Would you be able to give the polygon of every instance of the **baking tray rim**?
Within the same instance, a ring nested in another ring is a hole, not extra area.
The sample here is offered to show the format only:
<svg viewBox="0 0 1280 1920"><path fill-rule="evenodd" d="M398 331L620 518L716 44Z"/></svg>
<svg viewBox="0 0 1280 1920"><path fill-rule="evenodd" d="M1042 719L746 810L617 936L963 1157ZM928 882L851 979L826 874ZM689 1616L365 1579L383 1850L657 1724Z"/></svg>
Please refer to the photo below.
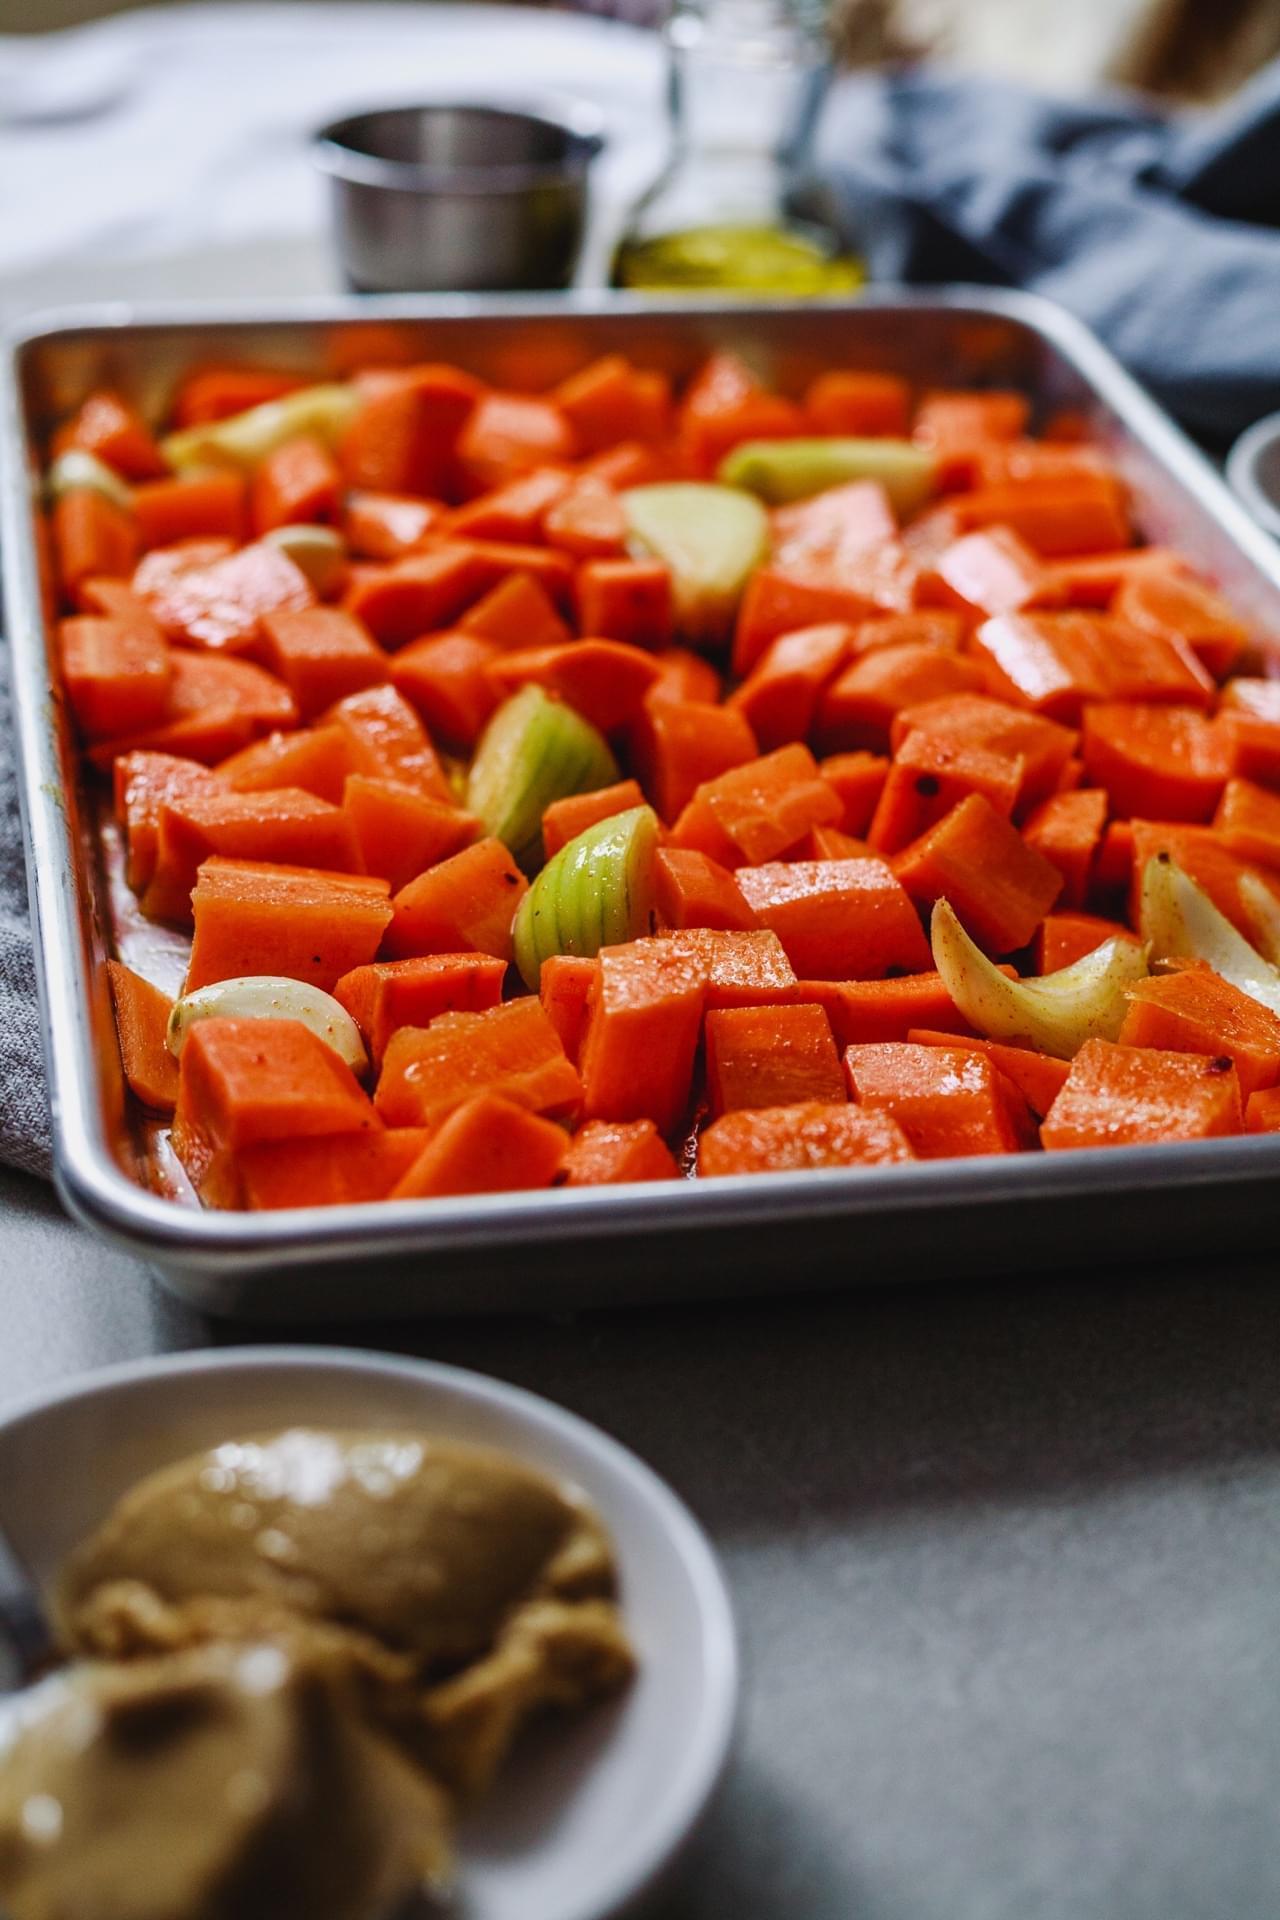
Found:
<svg viewBox="0 0 1280 1920"><path fill-rule="evenodd" d="M413 1200L251 1214L195 1211L141 1187L117 1162L104 1135L92 1042L76 854L59 784L56 702L48 687L46 642L35 573L19 369L24 352L64 335L155 330L195 334L243 328L572 316L768 321L795 311L793 303L683 299L658 306L634 295L574 294L567 296L389 296L68 306L28 315L0 337L0 526L19 794L31 904L44 1057L48 1072L55 1184L70 1212L108 1238L157 1263L211 1276L398 1255L458 1254L618 1235L701 1232L920 1209L1149 1193L1167 1187L1257 1186L1280 1173L1280 1140L1266 1134L1151 1146L928 1162L886 1169L839 1169L638 1186L436 1199L429 1210ZM1040 295L955 284L937 288L876 287L855 298L805 302L805 311L854 316L860 309L971 312L1020 325L1053 347L1159 460L1194 492L1246 557L1280 594L1280 551L1251 520L1206 459L1082 323Z"/></svg>

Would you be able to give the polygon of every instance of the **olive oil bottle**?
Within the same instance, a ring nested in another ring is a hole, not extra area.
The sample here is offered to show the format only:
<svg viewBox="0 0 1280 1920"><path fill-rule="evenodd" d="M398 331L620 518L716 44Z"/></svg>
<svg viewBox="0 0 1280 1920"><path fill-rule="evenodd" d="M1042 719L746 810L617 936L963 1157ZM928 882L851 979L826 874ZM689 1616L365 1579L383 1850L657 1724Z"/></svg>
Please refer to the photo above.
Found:
<svg viewBox="0 0 1280 1920"><path fill-rule="evenodd" d="M800 218L788 202L788 181L821 88L828 53L822 0L675 0L666 28L671 149L664 171L633 209L613 260L613 285L646 292L701 290L759 296L809 297L853 291L864 278L861 262L842 249L835 233L813 217Z"/></svg>

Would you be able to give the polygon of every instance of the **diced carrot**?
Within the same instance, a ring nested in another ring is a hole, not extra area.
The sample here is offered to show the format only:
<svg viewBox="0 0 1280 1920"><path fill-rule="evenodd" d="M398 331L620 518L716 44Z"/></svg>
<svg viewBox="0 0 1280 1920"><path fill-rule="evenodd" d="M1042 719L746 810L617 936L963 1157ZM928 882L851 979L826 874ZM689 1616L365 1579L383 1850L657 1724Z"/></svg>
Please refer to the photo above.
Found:
<svg viewBox="0 0 1280 1920"><path fill-rule="evenodd" d="M572 612L576 577L574 564L568 555L545 546L471 539L459 543L469 553L476 568L482 595L501 584L513 573L524 572L533 578L562 613Z"/></svg>
<svg viewBox="0 0 1280 1920"><path fill-rule="evenodd" d="M334 1049L298 1020L213 1018L195 1023L186 1037L181 1058L180 1087L172 1137L175 1151L197 1185L214 1151L235 1151L264 1141L300 1139L320 1135L358 1135L379 1130L379 1120L369 1099Z"/></svg>
<svg viewBox="0 0 1280 1920"><path fill-rule="evenodd" d="M286 733L276 732L241 749L221 762L215 770L219 779L235 792L264 792L284 787L299 788L335 805L341 803L349 765L345 734L336 726L325 726Z"/></svg>
<svg viewBox="0 0 1280 1920"><path fill-rule="evenodd" d="M1019 808L1046 798L1056 790L1063 771L1073 753L1078 737L1074 731L1036 715L1018 712L995 700L972 695L958 695L904 709L894 719L890 743L896 752L911 731L921 729L936 738L955 740L1024 761L1023 784L1018 803Z"/></svg>
<svg viewBox="0 0 1280 1920"><path fill-rule="evenodd" d="M487 492L537 467L572 460L578 450L575 433L563 410L550 398L517 393L491 392L483 395L458 438L457 467L467 497Z"/></svg>
<svg viewBox="0 0 1280 1920"><path fill-rule="evenodd" d="M268 543L255 543L203 566L190 565L167 583L145 592L140 583L145 577L141 568L133 581L169 638L214 651L243 654L254 649L260 641L262 617L268 613L314 607L316 595L305 575L280 549Z"/></svg>
<svg viewBox="0 0 1280 1920"><path fill-rule="evenodd" d="M851 1045L843 1055L852 1096L866 1109L887 1112L898 1122L917 1157L929 1159L1016 1152L1034 1142L1034 1126L1024 1097L996 1068L988 1057L965 1049L897 1043Z"/></svg>
<svg viewBox="0 0 1280 1920"><path fill-rule="evenodd" d="M578 617L582 633L652 649L663 648L672 642L674 618L670 576L666 566L655 560L605 559L585 562L578 570Z"/></svg>
<svg viewBox="0 0 1280 1920"><path fill-rule="evenodd" d="M585 477L600 480L616 491L688 476L687 462L670 443L658 446L630 439L592 456L582 464L581 470Z"/></svg>
<svg viewBox="0 0 1280 1920"><path fill-rule="evenodd" d="M865 840L846 833L837 827L824 825L812 828L786 855L787 859L814 861L861 858L875 851Z"/></svg>
<svg viewBox="0 0 1280 1920"><path fill-rule="evenodd" d="M989 690L998 697L1069 723L1078 721L1085 702L1122 699L1207 706L1214 697L1213 681L1189 647L1178 638L1144 633L1102 615L1069 612L1041 614L1021 613L987 621L973 637L973 650L986 672Z"/></svg>
<svg viewBox="0 0 1280 1920"><path fill-rule="evenodd" d="M1100 475L1118 477L1116 467L1097 446L1079 438L1070 443L1021 437L1010 440L976 443L971 448L954 450L961 458L967 452L971 457L972 469L964 484L975 488Z"/></svg>
<svg viewBox="0 0 1280 1920"><path fill-rule="evenodd" d="M657 913L662 924L676 929L705 928L732 930L751 930L759 925L758 917L747 904L733 874L703 852L664 846L655 855ZM544 841L546 845L546 828L544 815Z"/></svg>
<svg viewBox="0 0 1280 1920"><path fill-rule="evenodd" d="M911 1044L938 1046L986 1056L1003 1076L1013 1084L1023 1096L1034 1115L1043 1119L1068 1077L1069 1063L1028 1049L1006 1045L976 1036L968 1041L955 1034L924 1029L911 1029L906 1037Z"/></svg>
<svg viewBox="0 0 1280 1920"><path fill-rule="evenodd" d="M349 821L340 809L301 790L284 788L268 792L240 793L214 783L165 800L160 813L154 870L141 905L151 919L189 920L191 895L200 866L211 856L348 873L363 871L359 849Z"/></svg>
<svg viewBox="0 0 1280 1920"><path fill-rule="evenodd" d="M507 575L463 615L458 624L460 630L501 647L513 650L562 644L571 638L571 630L559 614L545 587L532 574L517 571Z"/></svg>
<svg viewBox="0 0 1280 1920"><path fill-rule="evenodd" d="M855 626L873 617L880 609L863 582L844 583L811 575L802 568L793 570L767 565L757 568L748 583L739 606L733 646L732 664L735 675L744 679L776 638L804 628L835 623Z"/></svg>
<svg viewBox="0 0 1280 1920"><path fill-rule="evenodd" d="M909 644L931 646L948 653L960 652L966 638L968 622L957 611L943 609L929 609L918 611L883 615L861 621L851 629L852 637L851 655L855 658L879 649Z"/></svg>
<svg viewBox="0 0 1280 1920"><path fill-rule="evenodd" d="M660 700L669 700L713 705L719 701L721 692L721 677L707 658L675 645L658 651L652 655L659 675L646 696L646 704Z"/></svg>
<svg viewBox="0 0 1280 1920"><path fill-rule="evenodd" d="M389 661L359 621L342 609L327 606L265 613L260 623L264 662L290 688L302 719L308 720L347 695L384 682L389 678Z"/></svg>
<svg viewBox="0 0 1280 1920"><path fill-rule="evenodd" d="M1280 1132L1280 1088L1270 1088L1250 1095L1245 1108L1245 1130L1252 1133L1267 1132Z"/></svg>
<svg viewBox="0 0 1280 1920"><path fill-rule="evenodd" d="M852 1105L808 1104L755 1111L739 1111L726 1114L702 1132L698 1144L698 1177L804 1171L825 1168L902 1164L916 1157L898 1123L887 1113L863 1110Z"/></svg>
<svg viewBox="0 0 1280 1920"><path fill-rule="evenodd" d="M1194 578L1165 571L1145 571L1132 574L1120 587L1113 606L1114 613L1137 628L1164 639L1176 640L1191 648L1211 675L1224 679L1248 642L1249 629L1220 597Z"/></svg>
<svg viewBox="0 0 1280 1920"><path fill-rule="evenodd" d="M166 803L185 794L205 790L214 782L208 769L192 760L154 752L137 751L121 754L114 763L114 812L124 834L126 857L126 878L133 892L142 893L154 869L160 815Z"/></svg>
<svg viewBox="0 0 1280 1920"><path fill-rule="evenodd" d="M548 860L564 845L592 826L617 814L644 804L644 795L636 781L628 779L595 791L571 796L551 803L544 811L542 819L543 853Z"/></svg>
<svg viewBox="0 0 1280 1920"><path fill-rule="evenodd" d="M1041 1143L1046 1150L1115 1146L1216 1137L1241 1132L1243 1125L1239 1082L1233 1062L1225 1056L1214 1058L1121 1045L1096 1039L1086 1042L1072 1062L1068 1079L1041 1126Z"/></svg>
<svg viewBox="0 0 1280 1920"><path fill-rule="evenodd" d="M911 390L908 382L893 374L834 370L818 375L805 391L803 407L818 435L855 437L906 436L910 421Z"/></svg>
<svg viewBox="0 0 1280 1920"><path fill-rule="evenodd" d="M476 817L457 807L400 782L353 773L345 781L342 810L350 822L365 870L385 879L396 893L433 865L463 849L476 839L482 829Z"/></svg>
<svg viewBox="0 0 1280 1920"><path fill-rule="evenodd" d="M943 551L925 582L928 595L973 617L987 618L1033 606L1051 604L1061 599L1061 588L1056 588L1039 556L1010 528L998 524L964 536Z"/></svg>
<svg viewBox="0 0 1280 1920"><path fill-rule="evenodd" d="M1212 823L1215 831L1232 853L1270 868L1280 868L1280 797L1247 780L1231 779L1226 784Z"/></svg>
<svg viewBox="0 0 1280 1920"><path fill-rule="evenodd" d="M700 785L679 816L672 831L672 845L703 852L726 867L764 864L795 844L814 826L832 824L842 816L841 800L822 777L809 748L797 743L775 750Z"/></svg>
<svg viewBox="0 0 1280 1920"><path fill-rule="evenodd" d="M1023 784L1025 763L1021 755L1011 758L984 747L938 737L921 730L909 733L898 748L866 834L869 845L883 854L897 853L945 817L953 807L972 793L981 793L1001 816L1010 818ZM1104 812L1106 796L1100 796Z"/></svg>
<svg viewBox="0 0 1280 1920"><path fill-rule="evenodd" d="M818 707L817 732L826 751L860 748L881 749L888 745L893 718L904 709L945 697L982 690L982 671L970 660L924 644L879 648L855 660L830 684Z"/></svg>
<svg viewBox="0 0 1280 1920"><path fill-rule="evenodd" d="M1134 868L1134 831L1128 820L1111 820L1107 824L1097 851L1091 882L1091 894L1105 899L1113 894L1127 892L1131 886Z"/></svg>
<svg viewBox="0 0 1280 1920"><path fill-rule="evenodd" d="M612 733L629 725L640 713L646 692L659 675L650 657L642 648L617 641L593 638L572 640L561 645L498 653L486 669L489 682L501 700L524 685L537 684L565 702L603 732Z"/></svg>
<svg viewBox="0 0 1280 1920"><path fill-rule="evenodd" d="M512 953L512 921L529 884L504 845L496 839L486 837L420 874L397 893L393 901L394 917L385 939L385 952L388 958L415 957L422 954L479 951L509 961Z"/></svg>
<svg viewBox="0 0 1280 1920"><path fill-rule="evenodd" d="M664 938L601 949L596 962L580 1056L586 1115L590 1118L612 1120L650 1119L664 1136L674 1130L688 1109L706 992L706 972L702 962Z"/></svg>
<svg viewBox="0 0 1280 1920"><path fill-rule="evenodd" d="M744 361L729 352L712 354L687 388L678 411L679 440L696 473L712 475L723 457L742 441L792 437L805 432L805 415L796 404L763 388Z"/></svg>
<svg viewBox="0 0 1280 1920"><path fill-rule="evenodd" d="M1023 830L1026 843L1055 865L1064 882L1060 899L1064 907L1079 909L1085 902L1097 853L1105 827L1107 808L1106 795L1096 788L1061 793L1050 797L1028 820Z"/></svg>
<svg viewBox="0 0 1280 1920"><path fill-rule="evenodd" d="M543 535L549 545L581 561L625 557L628 522L617 493L601 479L586 474L579 477L567 493L547 511L543 521Z"/></svg>
<svg viewBox="0 0 1280 1920"><path fill-rule="evenodd" d="M1280 722L1263 719L1245 710L1226 704L1226 699L1235 683L1229 681L1224 691L1224 702L1216 718L1216 726L1220 733L1232 776L1250 779L1271 787L1280 786Z"/></svg>
<svg viewBox="0 0 1280 1920"><path fill-rule="evenodd" d="M392 1191L395 1199L542 1189L552 1184L561 1168L568 1144L563 1129L505 1098L486 1093L478 1095L451 1113Z"/></svg>
<svg viewBox="0 0 1280 1920"><path fill-rule="evenodd" d="M947 816L895 859L894 870L907 893L921 907L931 907L939 898L946 898L971 936L992 953L1009 953L1027 944L1062 890L1062 877L1055 866L1020 836L982 794L975 793L959 803Z"/></svg>
<svg viewBox="0 0 1280 1920"><path fill-rule="evenodd" d="M274 676L250 662L238 658L174 649L170 655L171 673L166 715L156 727L118 736L90 750L94 764L108 770L119 754L139 750L169 754L209 763L219 761L265 731L297 723L297 711L289 691Z"/></svg>
<svg viewBox="0 0 1280 1920"><path fill-rule="evenodd" d="M489 583L489 568L473 546L450 542L408 555L351 583L343 603L383 647L396 648L424 634L445 628L467 610L485 591Z"/></svg>
<svg viewBox="0 0 1280 1920"><path fill-rule="evenodd" d="M460 538L517 543L537 543L543 538L542 525L544 517L567 493L573 484L573 475L566 468L546 466L537 468L480 496L452 513L448 523L450 533Z"/></svg>
<svg viewBox="0 0 1280 1920"><path fill-rule="evenodd" d="M374 877L323 872L215 858L203 863L192 898L195 930L186 991L220 980L254 974L280 974L330 991L340 976L373 959L392 914L386 882Z"/></svg>
<svg viewBox="0 0 1280 1920"><path fill-rule="evenodd" d="M440 503L410 496L366 491L354 491L346 494L342 516L342 532L350 553L362 560L381 562L395 561L422 544L429 533L440 526L448 510Z"/></svg>
<svg viewBox="0 0 1280 1920"><path fill-rule="evenodd" d="M555 1118L573 1117L582 1102L582 1088L578 1073L565 1054L556 1031L537 999L525 996L480 1012L449 1012L435 1016L427 1027L403 1027L388 1041L374 1098L378 1111L388 1125L437 1125L480 1092L497 1094L523 1108Z"/></svg>
<svg viewBox="0 0 1280 1920"><path fill-rule="evenodd" d="M1047 914L1036 936L1035 949L1036 972L1041 975L1060 970L1097 949L1108 939L1120 937L1137 940L1123 923L1079 911Z"/></svg>
<svg viewBox="0 0 1280 1920"><path fill-rule="evenodd" d="M169 649L157 625L145 614L139 619L119 619L79 616L63 620L59 629L62 682L80 730L89 739L109 738L159 724L167 713L171 675Z"/></svg>
<svg viewBox="0 0 1280 1920"><path fill-rule="evenodd" d="M843 1103L847 1097L841 1065L827 1016L820 1006L796 1004L764 1008L746 1007L708 1012L705 1025L707 1090L713 1116L735 1109L762 1108L810 1102Z"/></svg>
<svg viewBox="0 0 1280 1920"><path fill-rule="evenodd" d="M699 786L732 768L746 765L756 756L756 741L747 720L736 710L699 701L648 700L631 731L630 741L633 770L662 820L673 823Z"/></svg>
<svg viewBox="0 0 1280 1920"><path fill-rule="evenodd" d="M457 368L427 364L403 369L380 370L360 376L357 382L363 394L362 405L343 437L339 458L347 485L357 490L438 498L445 493L452 479L455 453L463 429L475 409L482 390L478 382Z"/></svg>
<svg viewBox="0 0 1280 1920"><path fill-rule="evenodd" d="M501 655L500 648L468 631L459 631L423 636L395 654L391 671L396 688L420 714L431 733L458 750L473 748L499 700L487 670Z"/></svg>
<svg viewBox="0 0 1280 1920"><path fill-rule="evenodd" d="M157 479L134 489L133 508L141 549L165 547L191 538L222 537L238 542L244 537L246 525L246 483L239 473L229 470Z"/></svg>
<svg viewBox="0 0 1280 1920"><path fill-rule="evenodd" d="M596 360L561 384L553 397L575 432L579 447L586 453L598 452L627 440L650 441L664 439L671 426L671 401L669 381L661 374L639 372L623 355L612 354Z"/></svg>
<svg viewBox="0 0 1280 1920"><path fill-rule="evenodd" d="M189 573L199 572L236 553L236 541L225 536L206 535L190 537L148 552L138 562L130 583L133 594L145 603L155 596L162 596L172 591L176 583Z"/></svg>
<svg viewBox="0 0 1280 1920"><path fill-rule="evenodd" d="M1280 1017L1205 966L1191 966L1174 973L1138 981L1128 992L1128 1010L1118 1038L1122 1045L1227 1057L1234 1061L1243 1099L1280 1081Z"/></svg>
<svg viewBox="0 0 1280 1920"><path fill-rule="evenodd" d="M74 602L83 583L92 577L125 578L132 573L138 553L138 530L133 514L93 488L84 488L62 494L53 506L51 520L51 538L58 582L65 597Z"/></svg>
<svg viewBox="0 0 1280 1920"><path fill-rule="evenodd" d="M819 762L819 771L826 782L833 787L842 803L843 815L837 824L843 832L856 837L864 836L873 816L886 780L890 763L885 757L861 751L827 757Z"/></svg>
<svg viewBox="0 0 1280 1920"><path fill-rule="evenodd" d="M624 1184L676 1178L680 1175L671 1154L651 1121L644 1119L630 1122L587 1121L570 1142L562 1168L562 1184L569 1187Z"/></svg>
<svg viewBox="0 0 1280 1920"><path fill-rule="evenodd" d="M825 489L816 495L775 509L771 516L772 564L785 570L808 562L834 568L866 549L893 542L899 527L886 491L877 481L857 481Z"/></svg>
<svg viewBox="0 0 1280 1920"><path fill-rule="evenodd" d="M238 1187L238 1205L254 1211L364 1203L384 1200L419 1157L431 1136L426 1129L416 1128L384 1129L370 1133L321 1136L299 1140L269 1141L240 1149L234 1156L234 1174Z"/></svg>
<svg viewBox="0 0 1280 1920"><path fill-rule="evenodd" d="M555 954L544 960L539 977L539 992L542 1005L557 1032L567 1055L576 1065L579 1060L582 1039L586 1026L588 1002L596 971L594 958Z"/></svg>
<svg viewBox="0 0 1280 1920"><path fill-rule="evenodd" d="M174 423L178 428L214 423L279 398L308 384L305 376L277 372L265 369L235 366L209 366L196 369L184 376L175 396L173 406Z"/></svg>
<svg viewBox="0 0 1280 1920"><path fill-rule="evenodd" d="M1126 581L1149 574L1167 575L1187 572L1187 564L1181 555L1171 549L1150 547L1054 561L1048 569L1054 587L1059 590L1068 606L1113 610L1117 594Z"/></svg>
<svg viewBox="0 0 1280 1920"><path fill-rule="evenodd" d="M746 680L731 697L731 704L746 715L762 751L805 739L813 724L822 693L838 672L853 644L853 630L840 623L799 630L772 641Z"/></svg>
<svg viewBox="0 0 1280 1920"><path fill-rule="evenodd" d="M1115 703L1089 707L1083 716L1082 755L1089 778L1108 792L1112 811L1121 816L1145 815L1172 821L1208 822L1213 816L1229 775L1229 760L1223 737L1210 720L1194 708Z"/></svg>
<svg viewBox="0 0 1280 1920"><path fill-rule="evenodd" d="M957 534L1001 524L1011 527L1038 555L1051 558L1129 548L1133 539L1123 489L1111 475L1084 474L986 487L953 497L947 510Z"/></svg>
<svg viewBox="0 0 1280 1920"><path fill-rule="evenodd" d="M167 472L154 439L136 409L116 393L104 390L90 394L73 418L54 434L53 450L56 455L73 448L89 452L128 481L148 481Z"/></svg>
<svg viewBox="0 0 1280 1920"><path fill-rule="evenodd" d="M431 742L416 713L394 686L371 687L346 697L329 710L325 720L339 727L345 736L350 771L406 784L432 797L452 803L453 797Z"/></svg>
<svg viewBox="0 0 1280 1920"><path fill-rule="evenodd" d="M337 519L341 501L343 478L329 449L315 434L302 433L278 445L265 455L254 472L251 494L251 509L254 528L260 534L285 525L329 523Z"/></svg>
<svg viewBox="0 0 1280 1920"><path fill-rule="evenodd" d="M969 446L979 442L1016 440L1025 433L1030 415L1030 404L1025 395L1011 390L957 391L939 389L923 394L914 422L913 435L921 444L944 449Z"/></svg>
<svg viewBox="0 0 1280 1920"><path fill-rule="evenodd" d="M130 1090L145 1106L161 1112L172 1112L177 1099L179 1082L178 1065L167 1044L167 1026L173 1003L157 987L121 963L108 958L106 966L112 994L122 1066Z"/></svg>
<svg viewBox="0 0 1280 1920"><path fill-rule="evenodd" d="M78 595L78 604L85 613L135 622L145 622L152 619L144 601L124 580L99 577L84 581Z"/></svg>
<svg viewBox="0 0 1280 1920"><path fill-rule="evenodd" d="M777 863L739 869L736 878L745 898L765 927L775 931L801 980L877 978L891 971L916 972L928 967L929 953L914 906L890 867L878 857L840 861Z"/></svg>
<svg viewBox="0 0 1280 1920"><path fill-rule="evenodd" d="M768 929L726 930L696 928L671 932L667 937L675 951L695 961L703 969L706 979L706 1011L747 1007L779 1007L797 1002L796 974L777 935Z"/></svg>
<svg viewBox="0 0 1280 1920"><path fill-rule="evenodd" d="M953 1003L941 977L935 971L880 980L801 981L796 990L797 998L821 1004L828 1014L839 1046L904 1040L918 1027L967 1035L973 1031Z"/></svg>
<svg viewBox="0 0 1280 1920"><path fill-rule="evenodd" d="M375 1065L380 1065L392 1036L403 1027L424 1028L442 1012L483 1012L500 1005L505 974L505 962L483 953L433 954L406 960L363 965L342 976L333 987L334 995L361 1028Z"/></svg>

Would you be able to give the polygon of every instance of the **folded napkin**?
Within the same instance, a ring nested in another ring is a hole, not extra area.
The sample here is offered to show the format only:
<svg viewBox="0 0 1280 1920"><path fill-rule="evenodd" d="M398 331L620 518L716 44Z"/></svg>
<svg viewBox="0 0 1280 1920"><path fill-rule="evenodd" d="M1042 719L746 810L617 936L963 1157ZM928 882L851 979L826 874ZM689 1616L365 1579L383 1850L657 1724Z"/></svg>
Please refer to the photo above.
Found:
<svg viewBox="0 0 1280 1920"><path fill-rule="evenodd" d="M50 1169L50 1132L29 921L27 884L12 753L12 720L6 661L0 649L0 1161L46 1177Z"/></svg>
<svg viewBox="0 0 1280 1920"><path fill-rule="evenodd" d="M1223 443L1280 402L1280 68L1277 62L1225 109L1171 114L1135 97L1083 104L1039 97L1012 85L929 68L847 76L830 91L819 118L814 141L814 166L849 236L866 253L874 277L929 284L958 279L1025 288L1054 298L1091 326L1129 368L1198 436Z"/></svg>

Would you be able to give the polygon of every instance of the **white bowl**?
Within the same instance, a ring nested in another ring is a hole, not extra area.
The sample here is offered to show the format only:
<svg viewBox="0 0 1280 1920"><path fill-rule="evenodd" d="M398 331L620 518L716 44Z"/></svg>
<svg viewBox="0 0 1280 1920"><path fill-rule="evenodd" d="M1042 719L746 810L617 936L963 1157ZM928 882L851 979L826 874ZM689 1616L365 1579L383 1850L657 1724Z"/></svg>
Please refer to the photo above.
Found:
<svg viewBox="0 0 1280 1920"><path fill-rule="evenodd" d="M728 1595L710 1546L687 1510L649 1469L598 1430L543 1400L491 1379L447 1366L323 1349L280 1347L204 1353L126 1365L81 1379L35 1398L0 1419L0 1527L31 1574L43 1585L124 1490L151 1470L231 1437L299 1425L419 1429L440 1436L494 1445L582 1488L603 1515L618 1552L622 1603L640 1661L638 1678L620 1702L532 1740L460 1835L463 1908L468 1920L606 1920L650 1890L696 1826L725 1767L734 1725L738 1684L736 1636Z"/></svg>
<svg viewBox="0 0 1280 1920"><path fill-rule="evenodd" d="M1280 537L1280 413L1273 413L1256 422L1236 440L1227 458L1226 476L1233 490L1256 521L1273 535Z"/></svg>

